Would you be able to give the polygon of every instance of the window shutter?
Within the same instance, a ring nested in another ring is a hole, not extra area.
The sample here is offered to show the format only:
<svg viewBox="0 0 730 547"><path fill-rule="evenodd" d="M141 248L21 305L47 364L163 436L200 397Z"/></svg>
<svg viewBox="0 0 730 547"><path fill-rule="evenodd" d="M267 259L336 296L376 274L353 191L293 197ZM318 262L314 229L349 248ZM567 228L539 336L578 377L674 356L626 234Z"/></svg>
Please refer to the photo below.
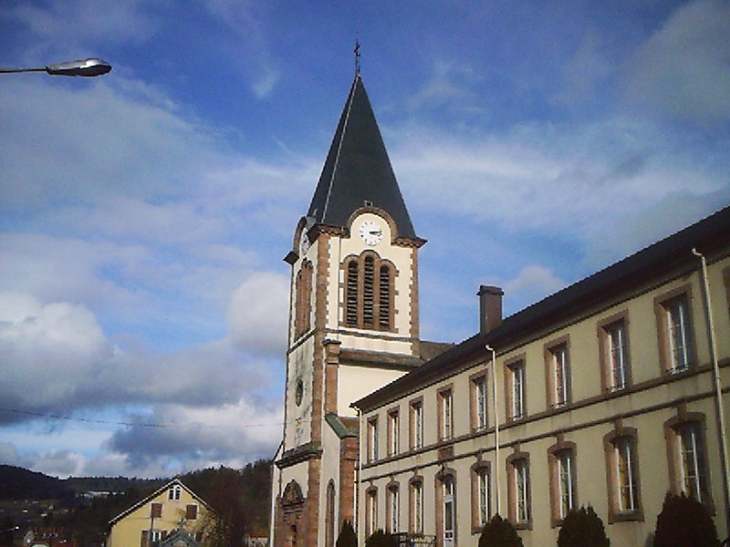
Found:
<svg viewBox="0 0 730 547"><path fill-rule="evenodd" d="M186 517L184 517L188 520L193 520L197 519L198 507L197 505L193 504L188 504L186 507Z"/></svg>

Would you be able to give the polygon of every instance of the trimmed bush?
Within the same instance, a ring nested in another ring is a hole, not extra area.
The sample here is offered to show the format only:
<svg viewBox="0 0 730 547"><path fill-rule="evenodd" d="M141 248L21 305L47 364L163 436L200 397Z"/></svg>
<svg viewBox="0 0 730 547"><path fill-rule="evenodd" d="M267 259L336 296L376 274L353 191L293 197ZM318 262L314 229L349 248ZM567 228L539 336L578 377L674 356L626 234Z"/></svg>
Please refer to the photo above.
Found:
<svg viewBox="0 0 730 547"><path fill-rule="evenodd" d="M707 508L695 498L687 496L683 493L679 496L668 493L665 498L661 513L658 515L653 547L718 547L719 542L716 529Z"/></svg>
<svg viewBox="0 0 730 547"><path fill-rule="evenodd" d="M357 547L358 543L356 534L353 528L352 524L348 519L343 522L342 528L338 537L336 541L336 547Z"/></svg>
<svg viewBox="0 0 730 547"><path fill-rule="evenodd" d="M502 519L500 515L496 514L483 528L479 541L478 547L523 547L523 542L510 522L506 520Z"/></svg>
<svg viewBox="0 0 730 547"><path fill-rule="evenodd" d="M382 530L377 530L371 535L367 538L365 543L365 547L395 547L395 540L393 536L389 533Z"/></svg>
<svg viewBox="0 0 730 547"><path fill-rule="evenodd" d="M570 511L565 517L558 536L558 547L609 547L610 541L606 535L603 522L590 505L588 508L582 507Z"/></svg>

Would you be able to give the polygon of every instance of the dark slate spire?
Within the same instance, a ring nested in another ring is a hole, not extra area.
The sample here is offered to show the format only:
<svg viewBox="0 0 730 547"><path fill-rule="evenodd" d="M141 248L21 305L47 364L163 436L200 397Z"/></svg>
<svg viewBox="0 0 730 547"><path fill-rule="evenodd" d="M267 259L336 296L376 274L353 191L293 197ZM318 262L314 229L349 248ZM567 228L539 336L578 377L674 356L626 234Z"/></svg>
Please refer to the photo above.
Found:
<svg viewBox="0 0 730 547"><path fill-rule="evenodd" d="M317 223L332 226L344 227L351 214L358 208L368 205L380 208L390 214L397 224L399 237L417 238L396 179L361 77L358 71L353 82L307 215Z"/></svg>

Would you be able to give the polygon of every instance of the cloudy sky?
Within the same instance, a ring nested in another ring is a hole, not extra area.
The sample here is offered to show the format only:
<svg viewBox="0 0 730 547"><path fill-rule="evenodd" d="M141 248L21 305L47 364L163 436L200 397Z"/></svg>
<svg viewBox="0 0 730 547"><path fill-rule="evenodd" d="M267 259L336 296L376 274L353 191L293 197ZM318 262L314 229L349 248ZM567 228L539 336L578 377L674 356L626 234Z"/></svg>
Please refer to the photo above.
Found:
<svg viewBox="0 0 730 547"><path fill-rule="evenodd" d="M63 477L89 475L162 476L213 465L239 466L274 453L280 438L289 269L282 259L289 250L297 221L306 211L354 73L352 48L360 40L362 74L416 229L429 242L421 251L422 333L430 341L461 341L478 329L476 290L481 283L503 286L508 314L730 204L730 8L728 0L564 0L556 3L521 0L365 0L296 2L275 0L4 0L0 5L0 67L36 66L96 56L114 65L112 73L94 80L31 74L0 74L0 461Z"/></svg>

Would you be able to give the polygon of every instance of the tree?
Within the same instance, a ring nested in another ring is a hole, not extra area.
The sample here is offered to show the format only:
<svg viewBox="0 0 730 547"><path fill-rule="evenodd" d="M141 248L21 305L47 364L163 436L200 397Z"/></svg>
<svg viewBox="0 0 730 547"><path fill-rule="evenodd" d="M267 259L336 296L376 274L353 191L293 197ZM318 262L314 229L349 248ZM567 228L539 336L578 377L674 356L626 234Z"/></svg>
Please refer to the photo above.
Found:
<svg viewBox="0 0 730 547"><path fill-rule="evenodd" d="M582 507L578 509L572 509L565 517L558 536L558 547L609 547L610 541L606 535L603 523L592 507L588 505L588 508Z"/></svg>
<svg viewBox="0 0 730 547"><path fill-rule="evenodd" d="M336 547L357 547L357 537L352 525L352 524L348 519L343 522L342 528L338 537L336 541Z"/></svg>
<svg viewBox="0 0 730 547"><path fill-rule="evenodd" d="M510 522L501 518L500 514L496 514L483 528L479 541L479 547L523 547L523 542Z"/></svg>
<svg viewBox="0 0 730 547"><path fill-rule="evenodd" d="M271 460L260 460L249 464L239 470L224 467L212 468L196 471L182 477L183 482L211 506L215 515L210 515L202 525L209 547L243 547L247 536L266 535L268 530L271 487Z"/></svg>
<svg viewBox="0 0 730 547"><path fill-rule="evenodd" d="M367 538L365 543L365 547L394 547L395 545L394 537L389 533L382 530L377 530Z"/></svg>
<svg viewBox="0 0 730 547"><path fill-rule="evenodd" d="M676 495L669 493L665 498L661 513L658 515L653 547L717 547L719 543L716 529L708 510L704 505L693 497L689 497L684 494Z"/></svg>

